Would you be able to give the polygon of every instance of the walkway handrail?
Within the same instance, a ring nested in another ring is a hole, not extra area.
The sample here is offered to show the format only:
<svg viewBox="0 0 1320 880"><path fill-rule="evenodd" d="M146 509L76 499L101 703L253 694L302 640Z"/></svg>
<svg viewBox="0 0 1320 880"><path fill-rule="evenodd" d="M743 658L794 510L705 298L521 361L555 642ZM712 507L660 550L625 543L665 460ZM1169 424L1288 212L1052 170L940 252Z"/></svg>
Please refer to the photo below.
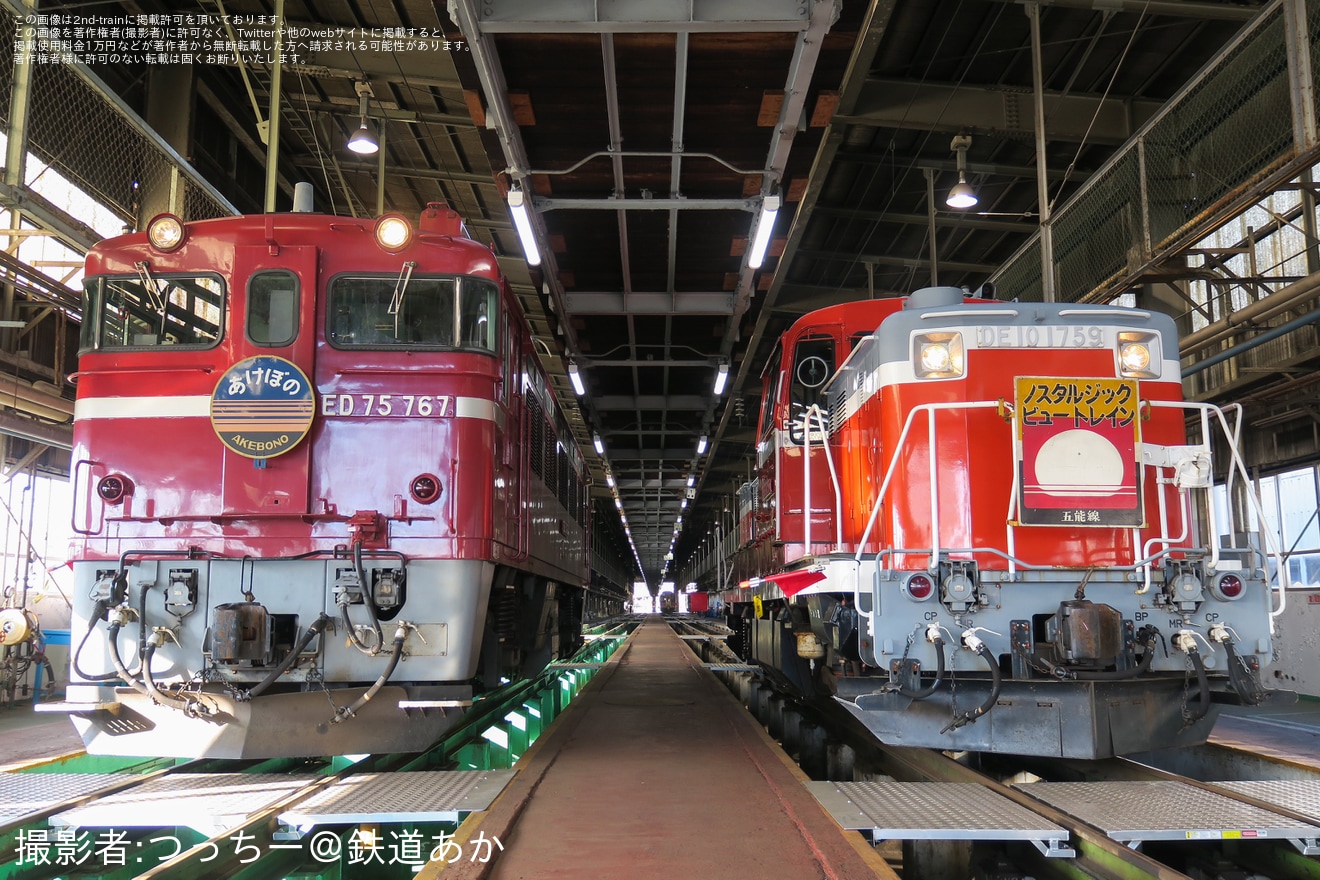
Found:
<svg viewBox="0 0 1320 880"><path fill-rule="evenodd" d="M812 404L803 414L804 505L803 509L804 529L804 546L806 554L811 555L812 507L811 480L811 422L813 418L817 421L822 437L822 445L826 458L834 491L835 505L832 514L835 524L835 549L842 545L842 515L843 507L841 486L830 448L829 429L825 421L825 412L816 404Z"/></svg>
<svg viewBox="0 0 1320 880"><path fill-rule="evenodd" d="M1228 407L1237 411L1235 427L1231 429L1223 408L1213 404L1191 401L1150 401L1152 407L1195 410L1200 413L1204 443L1208 448L1210 432L1210 415L1214 415L1228 441L1231 464L1229 471L1230 476L1236 471L1248 486L1252 482L1235 441L1239 435L1241 418L1241 406L1235 403ZM1275 589L1279 596L1279 606L1270 613L1271 632L1274 632L1274 619L1285 611L1287 603L1287 590L1292 586L1281 548L1272 531L1266 527L1268 521L1256 491L1244 492L1255 510L1262 533L1276 562L1276 584ZM1218 542L1216 533L1212 542L1214 553L1211 566L1218 561ZM1214 516L1214 505L1210 504L1210 528L1217 532ZM1231 509L1231 500L1227 506Z"/></svg>

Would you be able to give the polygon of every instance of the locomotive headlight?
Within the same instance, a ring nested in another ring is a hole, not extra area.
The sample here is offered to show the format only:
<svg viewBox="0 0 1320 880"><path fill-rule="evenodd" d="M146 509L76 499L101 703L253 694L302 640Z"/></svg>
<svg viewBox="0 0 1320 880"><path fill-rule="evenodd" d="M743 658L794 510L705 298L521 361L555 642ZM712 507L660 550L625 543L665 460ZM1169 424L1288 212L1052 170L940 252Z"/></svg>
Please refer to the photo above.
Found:
<svg viewBox="0 0 1320 880"><path fill-rule="evenodd" d="M913 337L913 361L916 374L919 378L933 378L938 379L957 378L963 375L965 367L965 358L961 332L937 332L918 334Z"/></svg>
<svg viewBox="0 0 1320 880"><path fill-rule="evenodd" d="M432 474L427 473L415 477L410 485L410 496L420 504L430 504L436 501L441 493L441 484L439 478Z"/></svg>
<svg viewBox="0 0 1320 880"><path fill-rule="evenodd" d="M927 343L922 346L921 353L922 368L930 372L942 372L948 369L952 359L947 344L941 343Z"/></svg>
<svg viewBox="0 0 1320 880"><path fill-rule="evenodd" d="M107 504L116 505L122 502L125 496L131 493L133 484L127 477L119 474L111 474L100 479L96 489L98 496Z"/></svg>
<svg viewBox="0 0 1320 880"><path fill-rule="evenodd" d="M1125 343L1119 355L1125 372L1142 372L1148 369L1150 361L1149 349L1143 343Z"/></svg>
<svg viewBox="0 0 1320 880"><path fill-rule="evenodd" d="M148 238L151 244L155 249L168 252L175 250L181 246L186 238L183 223L179 217L167 213L158 215L150 221L147 228Z"/></svg>
<svg viewBox="0 0 1320 880"><path fill-rule="evenodd" d="M406 219L399 215L390 214L381 217L377 222L375 228L375 237L378 244L387 251L399 251L407 247L411 242L413 235L412 227Z"/></svg>
<svg viewBox="0 0 1320 880"><path fill-rule="evenodd" d="M1233 601L1241 598L1245 593L1245 585L1240 575L1232 572L1225 572L1217 575L1211 582L1210 587L1212 595L1222 601Z"/></svg>
<svg viewBox="0 0 1320 880"><path fill-rule="evenodd" d="M1161 365L1161 355L1158 335L1139 331L1122 331L1118 333L1117 345L1119 375L1124 378L1159 378Z"/></svg>

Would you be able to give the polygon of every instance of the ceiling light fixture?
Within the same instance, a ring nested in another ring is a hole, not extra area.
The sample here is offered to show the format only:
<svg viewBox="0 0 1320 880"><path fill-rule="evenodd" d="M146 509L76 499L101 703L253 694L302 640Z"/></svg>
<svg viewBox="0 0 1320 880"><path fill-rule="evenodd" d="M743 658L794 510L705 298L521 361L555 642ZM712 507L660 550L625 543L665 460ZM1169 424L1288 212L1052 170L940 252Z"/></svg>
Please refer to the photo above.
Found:
<svg viewBox="0 0 1320 880"><path fill-rule="evenodd" d="M540 265L541 257L532 225L527 203L526 194L519 188L515 188L508 191L508 202L517 231L523 247L528 264L534 266Z"/></svg>
<svg viewBox="0 0 1320 880"><path fill-rule="evenodd" d="M721 362L718 367L718 371L715 380L713 392L716 397L722 395L727 383L729 372L729 364L725 362Z"/></svg>
<svg viewBox="0 0 1320 880"><path fill-rule="evenodd" d="M605 449L602 439L598 433L594 433L593 436L593 445L598 455L604 455Z"/></svg>
<svg viewBox="0 0 1320 880"><path fill-rule="evenodd" d="M708 436L704 434L699 437L696 453L700 455L704 454L708 446Z"/></svg>
<svg viewBox="0 0 1320 880"><path fill-rule="evenodd" d="M972 141L971 136L959 134L952 139L950 149L956 153L959 181L950 190L946 199L946 204L951 207L959 209L966 209L975 206L978 202L978 198L974 190L966 181L966 151L970 148Z"/></svg>
<svg viewBox="0 0 1320 880"><path fill-rule="evenodd" d="M768 249L776 218L781 205L781 198L777 195L767 195L762 198L762 203L751 245L748 254L748 266L754 269L761 268Z"/></svg>
<svg viewBox="0 0 1320 880"><path fill-rule="evenodd" d="M585 386L581 376L580 369L576 362L570 360L568 367L568 371L569 377L575 392L579 396L585 396Z"/></svg>
<svg viewBox="0 0 1320 880"><path fill-rule="evenodd" d="M349 150L360 155L372 155L379 151L379 142L375 131L367 116L368 101L373 95L370 84L363 81L357 81L354 86L359 99L360 128L348 139L347 146Z"/></svg>

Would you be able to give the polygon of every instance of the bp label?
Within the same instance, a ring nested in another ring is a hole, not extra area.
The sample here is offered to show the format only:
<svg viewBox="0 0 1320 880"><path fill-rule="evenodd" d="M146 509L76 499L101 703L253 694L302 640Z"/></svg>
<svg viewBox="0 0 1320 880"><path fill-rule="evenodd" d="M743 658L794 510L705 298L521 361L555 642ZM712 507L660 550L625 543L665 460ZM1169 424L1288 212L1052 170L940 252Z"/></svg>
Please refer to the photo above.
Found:
<svg viewBox="0 0 1320 880"><path fill-rule="evenodd" d="M222 443L238 455L255 459L269 458L285 453L301 442L310 429L316 408L312 384L298 366L280 357L264 355L246 359L235 364L222 375L211 397L210 416L212 426Z"/></svg>

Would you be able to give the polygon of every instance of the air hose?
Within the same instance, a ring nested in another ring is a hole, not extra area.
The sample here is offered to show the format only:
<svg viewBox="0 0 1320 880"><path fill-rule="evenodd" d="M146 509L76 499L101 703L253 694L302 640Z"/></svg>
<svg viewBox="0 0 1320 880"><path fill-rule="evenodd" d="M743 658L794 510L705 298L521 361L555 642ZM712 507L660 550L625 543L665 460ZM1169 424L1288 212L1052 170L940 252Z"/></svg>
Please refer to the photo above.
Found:
<svg viewBox="0 0 1320 880"><path fill-rule="evenodd" d="M341 606L341 616L350 641L360 652L377 656L381 651L384 639L370 586L366 580L365 571L362 561L360 541L353 544L353 560L361 594L373 627L375 638L375 644L369 647L360 639L349 617L348 609L347 594L343 595Z"/></svg>
<svg viewBox="0 0 1320 880"><path fill-rule="evenodd" d="M245 692L243 699L250 699L261 694L279 679L293 664L314 638L322 632L330 622L331 618L322 612L306 631L277 667L273 670L261 681Z"/></svg>
<svg viewBox="0 0 1320 880"><path fill-rule="evenodd" d="M1228 670L1231 683L1235 691L1244 704L1253 706L1258 705L1267 698L1267 694L1261 686L1259 681L1247 666L1245 660L1237 653L1232 640L1224 641L1228 657Z"/></svg>
<svg viewBox="0 0 1320 880"><path fill-rule="evenodd" d="M943 639L937 636L933 641L937 656L937 666L935 678L927 687L915 690L909 690L905 686L899 688L898 693L903 696L915 700L919 700L927 698L934 694L943 682L946 668L945 643Z"/></svg>
<svg viewBox="0 0 1320 880"><path fill-rule="evenodd" d="M332 719L332 723L339 723L352 717L376 695L389 679L401 658L407 633L407 626L400 625L396 630L393 641L392 652L387 667L370 688L349 706L338 709Z"/></svg>
<svg viewBox="0 0 1320 880"><path fill-rule="evenodd" d="M1208 678L1204 664L1197 649L1193 645L1187 652L1193 664L1197 677L1199 689L1198 701L1194 708L1189 706L1185 711L1183 717L1184 726L1188 726L1202 719L1209 710L1211 703L1211 696Z"/></svg>
<svg viewBox="0 0 1320 880"><path fill-rule="evenodd" d="M992 677L992 686L990 694L980 705L973 710L958 714L940 733L945 733L963 726L969 723L973 723L992 709L998 700L1002 687L1002 674L996 660L984 643L977 639L974 644L974 651L985 660L990 669Z"/></svg>

